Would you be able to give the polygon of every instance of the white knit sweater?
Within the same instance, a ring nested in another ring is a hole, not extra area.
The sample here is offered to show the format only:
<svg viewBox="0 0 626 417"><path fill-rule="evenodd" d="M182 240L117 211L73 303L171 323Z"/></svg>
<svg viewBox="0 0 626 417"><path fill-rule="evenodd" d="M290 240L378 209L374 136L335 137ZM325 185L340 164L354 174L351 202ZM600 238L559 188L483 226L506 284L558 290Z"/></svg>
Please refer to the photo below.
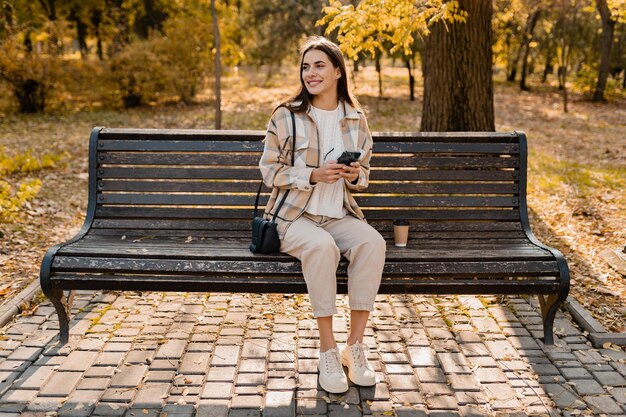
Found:
<svg viewBox="0 0 626 417"><path fill-rule="evenodd" d="M323 158L320 162L320 166L330 160L337 160L344 150L343 142L341 132L340 121L343 116L341 108L343 106L339 106L334 110L329 111L312 107L312 114L317 124L321 149L321 154ZM312 195L306 210L309 214L325 216L336 218L342 218L348 213L343 206L344 194L344 180L341 179L332 184L319 182L312 191Z"/></svg>

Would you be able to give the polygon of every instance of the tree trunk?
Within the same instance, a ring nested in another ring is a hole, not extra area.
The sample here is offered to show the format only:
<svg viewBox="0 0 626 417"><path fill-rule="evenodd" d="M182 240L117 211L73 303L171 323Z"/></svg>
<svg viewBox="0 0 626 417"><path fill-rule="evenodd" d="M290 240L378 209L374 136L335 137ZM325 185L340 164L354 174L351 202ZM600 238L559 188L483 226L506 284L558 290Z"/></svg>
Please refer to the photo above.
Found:
<svg viewBox="0 0 626 417"><path fill-rule="evenodd" d="M375 68L378 74L379 98L383 96L382 77L382 72L380 58L380 54L376 56L375 61Z"/></svg>
<svg viewBox="0 0 626 417"><path fill-rule="evenodd" d="M492 71L492 55L491 44L492 34L491 21L493 9L491 0L460 0L460 8L468 12L467 22L444 25L440 22L434 25L431 33L426 39L423 56L424 82L424 99L421 126L422 131L495 131L494 117Z"/></svg>
<svg viewBox="0 0 626 417"><path fill-rule="evenodd" d="M213 25L214 30L215 58L215 130L221 130L221 65L220 42L220 33L218 24L217 13L215 5L215 0L211 0L211 5Z"/></svg>
<svg viewBox="0 0 626 417"><path fill-rule="evenodd" d="M530 50L530 42L532 41L534 29L542 10L538 9L533 12L529 18L525 36L524 45L523 43L524 50L524 54L522 64L522 70L520 84L520 89L523 91L528 91L529 89L526 84L526 78L528 70L528 58Z"/></svg>
<svg viewBox="0 0 626 417"><path fill-rule="evenodd" d="M594 102L605 101L604 93L610 68L610 59L616 20L612 19L606 0L597 0L596 4L601 17L602 25L602 32L600 50L601 56L599 68L598 79L593 99Z"/></svg>
<svg viewBox="0 0 626 417"><path fill-rule="evenodd" d="M546 52L546 60L544 68L542 75L541 82L542 84L546 83L547 79L547 76L553 72L553 66L552 62L553 56L552 52L553 52L551 44L548 44Z"/></svg>
<svg viewBox="0 0 626 417"><path fill-rule="evenodd" d="M413 101L415 100L414 90L415 80L414 76L412 72L411 63L411 57L405 57L405 63L408 70L409 78L409 80L410 100Z"/></svg>

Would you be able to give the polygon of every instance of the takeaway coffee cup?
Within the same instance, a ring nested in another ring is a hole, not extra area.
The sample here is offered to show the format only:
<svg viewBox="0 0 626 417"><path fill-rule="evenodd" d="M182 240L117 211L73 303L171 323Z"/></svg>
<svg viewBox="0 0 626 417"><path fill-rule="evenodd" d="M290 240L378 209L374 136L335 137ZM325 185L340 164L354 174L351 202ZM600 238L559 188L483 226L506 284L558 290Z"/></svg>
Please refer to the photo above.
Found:
<svg viewBox="0 0 626 417"><path fill-rule="evenodd" d="M394 240L395 246L400 247L406 247L408 239L409 226L409 222L405 220L394 220L393 224L394 228Z"/></svg>

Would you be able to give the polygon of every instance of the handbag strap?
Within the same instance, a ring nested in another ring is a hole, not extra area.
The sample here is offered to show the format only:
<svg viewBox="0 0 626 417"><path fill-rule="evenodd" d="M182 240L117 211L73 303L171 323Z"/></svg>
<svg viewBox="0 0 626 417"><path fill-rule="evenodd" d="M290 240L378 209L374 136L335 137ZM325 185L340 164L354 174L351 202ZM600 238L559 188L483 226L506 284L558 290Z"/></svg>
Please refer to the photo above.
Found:
<svg viewBox="0 0 626 417"><path fill-rule="evenodd" d="M290 110L292 122L292 128L293 132L292 135L293 139L292 156L292 168L294 165L295 143L296 129L295 121L295 117L294 113ZM282 207L288 194L290 190L287 190L283 196L276 210L272 219L274 223L278 213ZM257 194L255 201L254 213L253 217L257 217L258 211L258 204L261 190L263 185L263 181L261 181Z"/></svg>

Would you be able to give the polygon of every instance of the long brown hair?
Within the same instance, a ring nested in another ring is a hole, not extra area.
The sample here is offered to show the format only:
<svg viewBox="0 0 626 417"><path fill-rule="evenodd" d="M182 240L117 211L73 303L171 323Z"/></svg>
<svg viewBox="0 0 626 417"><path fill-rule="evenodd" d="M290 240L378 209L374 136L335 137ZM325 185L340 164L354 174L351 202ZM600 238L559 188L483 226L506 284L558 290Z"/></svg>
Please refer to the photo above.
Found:
<svg viewBox="0 0 626 417"><path fill-rule="evenodd" d="M324 37L318 36L311 36L304 41L300 48L300 64L299 68L300 78L300 86L298 92L277 107L285 106L290 110L297 113L306 111L310 107L313 97L306 87L302 76L303 68L303 62L305 54L312 49L320 50L326 54L334 68L340 68L341 77L338 80L337 88L338 100L342 100L348 103L356 109L360 109L360 105L358 101L352 94L348 86L348 80L345 62L342 52L336 44Z"/></svg>

